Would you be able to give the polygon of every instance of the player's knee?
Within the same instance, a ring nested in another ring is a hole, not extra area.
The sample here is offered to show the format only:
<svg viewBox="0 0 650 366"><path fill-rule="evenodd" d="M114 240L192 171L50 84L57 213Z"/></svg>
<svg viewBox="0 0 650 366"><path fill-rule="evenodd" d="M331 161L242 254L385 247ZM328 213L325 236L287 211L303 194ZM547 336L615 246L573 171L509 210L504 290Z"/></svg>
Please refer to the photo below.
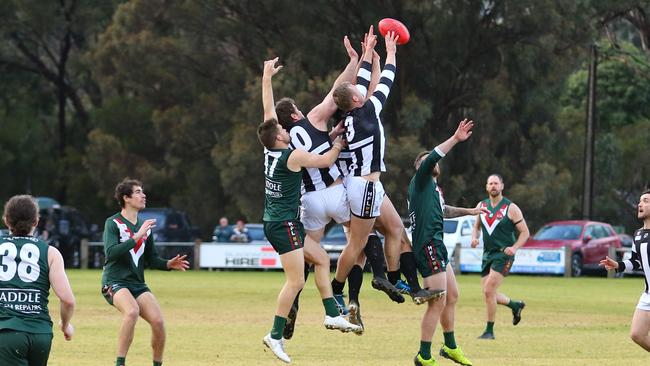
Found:
<svg viewBox="0 0 650 366"><path fill-rule="evenodd" d="M151 328L159 333L161 332L164 333L165 329L165 327L164 320L162 316L157 316L150 320L150 324Z"/></svg>
<svg viewBox="0 0 650 366"><path fill-rule="evenodd" d="M128 321L135 323L137 320L139 316L139 308L140 307L136 306L135 307L131 307L123 311L123 318Z"/></svg>
<svg viewBox="0 0 650 366"><path fill-rule="evenodd" d="M633 331L630 333L630 337L635 343L640 344L642 344L647 335L645 334L640 333L640 332Z"/></svg>
<svg viewBox="0 0 650 366"><path fill-rule="evenodd" d="M446 296L446 304L454 306L457 302L459 297L459 295L458 291L449 291L448 289Z"/></svg>
<svg viewBox="0 0 650 366"><path fill-rule="evenodd" d="M296 291L297 291L301 290L304 286L305 285L305 281L304 276L299 276L301 277L290 279L292 280L288 280L288 284L290 287Z"/></svg>
<svg viewBox="0 0 650 366"><path fill-rule="evenodd" d="M485 297L491 297L496 295L496 289L492 284L488 283L487 282L483 288L483 293Z"/></svg>

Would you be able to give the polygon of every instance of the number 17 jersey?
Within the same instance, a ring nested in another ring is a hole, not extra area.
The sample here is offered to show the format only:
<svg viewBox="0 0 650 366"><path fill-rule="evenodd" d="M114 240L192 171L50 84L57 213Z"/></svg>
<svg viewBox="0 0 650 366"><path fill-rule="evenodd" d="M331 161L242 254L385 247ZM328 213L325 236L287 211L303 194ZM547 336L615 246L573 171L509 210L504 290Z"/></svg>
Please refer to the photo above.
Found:
<svg viewBox="0 0 650 366"><path fill-rule="evenodd" d="M39 239L29 236L23 237L9 236L1 238L0 243L0 330L7 329L32 333L52 333L52 324L48 309L48 300L50 284L49 280L48 245Z"/></svg>

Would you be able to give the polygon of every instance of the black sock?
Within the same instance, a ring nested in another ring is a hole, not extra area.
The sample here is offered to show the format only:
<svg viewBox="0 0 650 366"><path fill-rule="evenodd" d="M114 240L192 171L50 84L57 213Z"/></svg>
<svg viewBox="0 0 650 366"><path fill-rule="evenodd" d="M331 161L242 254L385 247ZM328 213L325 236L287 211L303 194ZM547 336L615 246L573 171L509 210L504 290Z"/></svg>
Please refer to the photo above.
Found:
<svg viewBox="0 0 650 366"><path fill-rule="evenodd" d="M308 276L310 272L311 265L307 263L305 263L304 266L304 277L306 283Z"/></svg>
<svg viewBox="0 0 650 366"><path fill-rule="evenodd" d="M376 235L371 235L368 239L364 252L371 267L374 277L386 278L385 270L384 267L385 263L385 259L382 246L381 241Z"/></svg>
<svg viewBox="0 0 650 366"><path fill-rule="evenodd" d="M348 276L348 282L349 286L348 290L349 294L349 302L354 301L359 305L359 294L360 290L363 280L363 269L359 265L355 265L350 272Z"/></svg>
<svg viewBox="0 0 650 366"><path fill-rule="evenodd" d="M333 293L336 295L343 294L343 289L345 284L346 283L337 281L335 277L332 282L331 281Z"/></svg>
<svg viewBox="0 0 650 366"><path fill-rule="evenodd" d="M388 274L388 279L391 284L395 285L400 278L400 271L398 270L396 271L388 271L387 276Z"/></svg>
<svg viewBox="0 0 650 366"><path fill-rule="evenodd" d="M410 287L412 292L416 292L421 290L417 274L417 269L415 259L413 252L403 252L400 257L400 270L404 275Z"/></svg>

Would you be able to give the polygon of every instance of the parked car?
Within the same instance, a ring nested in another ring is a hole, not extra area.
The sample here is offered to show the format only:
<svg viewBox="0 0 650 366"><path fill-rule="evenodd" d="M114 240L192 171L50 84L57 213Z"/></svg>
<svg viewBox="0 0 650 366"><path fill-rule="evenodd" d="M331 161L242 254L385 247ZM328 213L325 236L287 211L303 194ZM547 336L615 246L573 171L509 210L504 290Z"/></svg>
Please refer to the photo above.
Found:
<svg viewBox="0 0 650 366"><path fill-rule="evenodd" d="M451 261L453 266L453 255L457 245L460 244L462 248L471 248L472 235L473 227L476 221L476 215L467 215L454 218L444 219L443 226L443 242L448 252L450 263ZM483 248L483 241L482 236L479 236L479 243L478 248Z"/></svg>
<svg viewBox="0 0 650 366"><path fill-rule="evenodd" d="M183 211L165 207L163 208L146 208L138 212L138 217L143 220L152 219L156 219L156 224L153 230L153 234L155 242L191 242L200 237L200 233L198 227L191 225L188 215Z"/></svg>
<svg viewBox="0 0 650 366"><path fill-rule="evenodd" d="M263 223L246 223L246 228L248 229L248 233L250 240L248 243L236 242L234 243L243 244L255 244L266 245L270 244L266 238L264 232ZM217 231L220 225L217 225L213 231L212 241L217 243L216 237ZM220 242L223 244L233 244L228 242Z"/></svg>
<svg viewBox="0 0 650 366"><path fill-rule="evenodd" d="M341 253L345 247L347 243L347 239L342 224L336 224L331 227L327 231L321 240L321 245L328 254L330 258L330 264L332 268L336 267L338 259Z"/></svg>
<svg viewBox="0 0 650 366"><path fill-rule="evenodd" d="M73 207L47 204L44 209L39 207L39 222L35 234L50 245L56 247L61 253L66 267L77 268L80 266L80 248L81 240L85 238L89 239L96 230L96 226L90 226L80 212Z"/></svg>
<svg viewBox="0 0 650 366"><path fill-rule="evenodd" d="M545 225L532 237L524 244L524 247L531 248L562 248L568 245L571 247L571 254L572 276L580 276L584 270L603 270L599 265L599 261L607 255L610 247L621 248L621 240L610 224L601 222L581 220L571 220L569 221L558 221L549 223Z"/></svg>
<svg viewBox="0 0 650 366"><path fill-rule="evenodd" d="M448 253L450 262L454 265L453 260L453 255L457 244L461 244L461 248L471 248L471 238L473 227L475 223L476 217L475 215L467 215L454 218L443 219L443 241ZM480 235L478 248L483 248L483 239ZM412 240L412 234L410 228L408 228L407 233L410 240Z"/></svg>

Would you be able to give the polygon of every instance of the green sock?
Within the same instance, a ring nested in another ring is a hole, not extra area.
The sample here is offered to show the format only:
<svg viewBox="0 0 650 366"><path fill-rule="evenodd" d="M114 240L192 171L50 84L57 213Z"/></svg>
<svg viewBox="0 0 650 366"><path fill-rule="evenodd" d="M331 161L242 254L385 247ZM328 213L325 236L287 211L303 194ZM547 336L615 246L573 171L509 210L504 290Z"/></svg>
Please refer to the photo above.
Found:
<svg viewBox="0 0 650 366"><path fill-rule="evenodd" d="M271 338L278 340L282 338L284 328L286 324L287 320L286 318L275 315L273 325L271 332Z"/></svg>
<svg viewBox="0 0 650 366"><path fill-rule="evenodd" d="M494 330L493 330L495 322L489 322L488 320L487 325L485 331L487 333L494 333Z"/></svg>
<svg viewBox="0 0 650 366"><path fill-rule="evenodd" d="M153 366L162 366L162 361L153 361Z"/></svg>
<svg viewBox="0 0 650 366"><path fill-rule="evenodd" d="M505 305L513 310L517 310L521 305L522 304L518 301L514 301L511 299L507 305Z"/></svg>
<svg viewBox="0 0 650 366"><path fill-rule="evenodd" d="M420 348L419 353L420 355L423 359L427 360L431 359L431 348L432 342L427 342L421 341L420 344Z"/></svg>
<svg viewBox="0 0 650 366"><path fill-rule="evenodd" d="M331 317L335 317L340 315L338 309L336 305L336 301L333 296L322 300L325 310L326 315L327 315Z"/></svg>
<svg viewBox="0 0 650 366"><path fill-rule="evenodd" d="M452 331L448 332L444 332L443 334L444 338L444 342L447 347L451 349L455 349L457 347L455 339L454 332Z"/></svg>
<svg viewBox="0 0 650 366"><path fill-rule="evenodd" d="M117 357L115 366L123 366L125 365L125 361L126 357Z"/></svg>

